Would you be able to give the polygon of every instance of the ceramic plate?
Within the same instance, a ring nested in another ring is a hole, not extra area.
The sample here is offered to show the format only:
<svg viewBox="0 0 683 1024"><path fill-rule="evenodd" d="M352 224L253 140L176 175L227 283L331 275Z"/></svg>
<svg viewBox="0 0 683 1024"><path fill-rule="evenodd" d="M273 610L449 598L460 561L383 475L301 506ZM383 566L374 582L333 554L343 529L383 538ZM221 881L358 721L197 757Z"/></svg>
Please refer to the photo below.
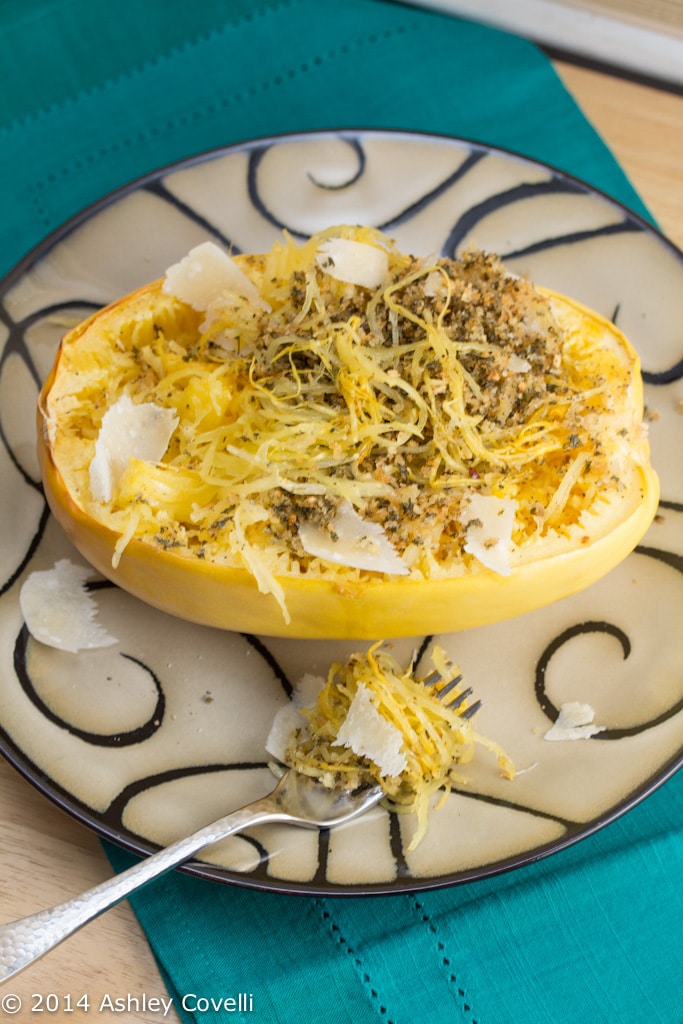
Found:
<svg viewBox="0 0 683 1024"><path fill-rule="evenodd" d="M627 810L668 778L680 764L683 729L683 408L683 256L647 224L601 194L543 165L465 141L399 133L350 131L273 138L210 153L153 174L108 197L54 234L5 281L0 297L0 477L0 722L2 750L16 767L54 801L102 836L145 853L260 795L273 785L264 745L275 711L286 702L292 685L306 670L325 674L329 663L358 649L358 643L281 640L214 631L172 619L94 577L100 620L120 641L110 648L76 656L41 646L26 635L17 599L26 575L65 557L81 562L45 508L34 451L36 396L65 327L154 277L208 236L238 251L264 251L285 228L298 238L340 221L379 225L410 252L452 255L471 243L499 252L512 270L579 299L616 321L640 351L644 368L653 456L663 486L660 513L639 548L608 577L577 596L504 624L436 638L420 636L394 643L394 654L425 663L436 639L459 664L484 705L477 726L504 746L520 771L514 783L501 779L493 758L482 752L465 785L433 813L427 837L412 854L406 850L414 822L378 809L355 824L328 834L271 826L224 841L186 869L198 875L258 888L309 893L391 892L464 882L528 863L580 840ZM603 731L588 740L551 742L543 738L566 701L589 702Z"/></svg>

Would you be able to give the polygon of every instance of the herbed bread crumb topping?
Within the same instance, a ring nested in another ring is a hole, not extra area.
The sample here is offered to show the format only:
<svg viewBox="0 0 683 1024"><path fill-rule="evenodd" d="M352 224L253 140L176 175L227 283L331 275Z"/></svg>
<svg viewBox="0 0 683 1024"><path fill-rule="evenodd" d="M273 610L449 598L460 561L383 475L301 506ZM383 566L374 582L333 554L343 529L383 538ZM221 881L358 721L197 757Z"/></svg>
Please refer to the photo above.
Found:
<svg viewBox="0 0 683 1024"><path fill-rule="evenodd" d="M188 274L173 267L152 301L144 289L99 331L61 354L66 381L72 358L77 388L51 394L51 415L58 418L78 494L89 512L121 533L117 558L131 537L221 563L247 566L264 589L278 596L277 575L363 576L373 571L432 577L476 570L490 548L520 546L533 537L570 531L609 493L618 493L643 438L626 400L633 368L616 345L606 346L600 332L557 312L552 300L527 281L509 273L496 256L473 250L456 259L407 256L374 228L335 227L299 245L287 236L265 256L235 257L237 277L207 300L183 301ZM89 469L104 416L122 395L171 411L174 431L159 462L131 456L106 503L93 499ZM342 512L357 531L355 544L377 554L377 563L353 560L343 542L332 556ZM349 243L380 257L369 273L347 271L349 253L334 246ZM379 526L395 560L384 562L376 536L364 533L363 523ZM509 538L496 525L511 510ZM491 567L509 572L505 557ZM480 499L491 499L486 516Z"/></svg>

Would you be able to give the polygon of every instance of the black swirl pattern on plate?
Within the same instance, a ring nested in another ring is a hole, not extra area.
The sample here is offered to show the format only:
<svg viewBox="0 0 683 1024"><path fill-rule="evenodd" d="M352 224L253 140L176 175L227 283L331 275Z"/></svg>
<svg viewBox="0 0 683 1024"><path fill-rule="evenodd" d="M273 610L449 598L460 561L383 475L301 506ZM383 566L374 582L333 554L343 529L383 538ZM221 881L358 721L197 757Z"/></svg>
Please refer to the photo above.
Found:
<svg viewBox="0 0 683 1024"><path fill-rule="evenodd" d="M24 573L39 549L40 543L50 517L50 514L46 504L44 504L36 530L27 549L22 554L18 563L14 569L8 573L7 577L0 581L0 598L11 590Z"/></svg>
<svg viewBox="0 0 683 1024"><path fill-rule="evenodd" d="M487 155L484 149L471 148L463 160L461 165L441 182L424 193L389 219L372 223L382 231L388 231L408 221L428 206L469 173ZM250 155L248 175L248 188L250 202L266 221L279 231L287 230L294 238L306 238L306 233L293 223L284 221L269 209L267 198L263 195L260 187L258 174L261 163L273 148L271 144L254 148ZM334 191L341 191L359 183L367 167L367 158L363 144L358 138L341 135L338 139L347 144L357 156L358 162L357 170L344 182L332 187L318 182L315 171L308 169L306 173L307 178L321 190Z"/></svg>
<svg viewBox="0 0 683 1024"><path fill-rule="evenodd" d="M157 700L153 711L146 721L133 729L109 734L103 734L81 729L53 711L39 695L32 680L28 665L28 649L30 641L30 634L24 624L17 637L14 649L14 667L19 685L38 712L46 719L64 729L75 737L93 746L119 748L140 744L151 738L162 726L164 717L166 700L160 681L153 671L139 659L121 651L121 657L137 665L147 673L153 682L157 695Z"/></svg>
<svg viewBox="0 0 683 1024"><path fill-rule="evenodd" d="M660 372L655 372L644 370L642 372L642 376L645 383L662 386L681 380L683 377L683 358L668 369Z"/></svg>
<svg viewBox="0 0 683 1024"><path fill-rule="evenodd" d="M140 778L120 791L103 813L102 817L115 832L122 834L127 831L123 823L126 810L131 801L137 797L167 783L199 776L204 777L209 781L213 775L227 771L239 773L259 769L268 769L266 762L250 762L232 763L227 762L222 764L192 765L163 771L151 776ZM258 868L268 869L269 854L265 846L252 836L242 834L241 838L254 848L258 854Z"/></svg>
<svg viewBox="0 0 683 1024"><path fill-rule="evenodd" d="M623 660L628 659L631 653L631 641L625 631L614 623L598 620L586 620L568 627L550 641L541 654L538 660L535 673L534 690L539 706L552 724L557 721L560 711L548 695L547 678L552 659L569 641L598 632L613 637L621 648ZM683 709L683 696L660 713L645 721L631 727L615 728L605 728L588 739L594 742L619 740L649 731L679 714ZM640 545L635 549L638 553L657 560L673 568L683 575L683 557L674 553Z"/></svg>
<svg viewBox="0 0 683 1024"><path fill-rule="evenodd" d="M554 176L547 182L529 184L524 183L488 197L464 212L451 230L444 247L444 255L454 256L465 239L484 218L506 206L515 204L542 195L584 194L584 190L573 181ZM499 254L506 260L548 250L556 246L576 244L603 235L616 234L638 231L639 228L625 217L620 224L600 226L592 230L581 231L555 236L546 237L534 243L518 249L506 249Z"/></svg>
<svg viewBox="0 0 683 1024"><path fill-rule="evenodd" d="M314 172L308 171L308 179L319 188L330 191L337 191L345 189L357 183L365 172L366 160L364 148L361 142L356 138L347 138L346 141L357 157L357 168L355 172L344 181L334 184L322 182L316 178Z"/></svg>
<svg viewBox="0 0 683 1024"><path fill-rule="evenodd" d="M174 207L201 228L218 244L223 246L234 255L241 251L233 239L227 236L217 228L217 226L186 203L170 192L164 181L160 180L148 182L143 188L151 195L156 195L165 202Z"/></svg>
<svg viewBox="0 0 683 1024"><path fill-rule="evenodd" d="M37 550L48 519L48 512L43 501L42 509L38 514L35 531L25 551L17 550L12 551L14 564L7 564L0 582L0 597L10 590L29 564ZM2 322L8 327L8 338L0 354L0 380L10 356L15 355L19 357L27 368L33 380L37 382L37 373L23 342L23 334L0 309ZM42 496L42 491L38 482L30 476L21 460L17 456L7 435L2 415L0 413L0 443L14 469L25 486Z"/></svg>

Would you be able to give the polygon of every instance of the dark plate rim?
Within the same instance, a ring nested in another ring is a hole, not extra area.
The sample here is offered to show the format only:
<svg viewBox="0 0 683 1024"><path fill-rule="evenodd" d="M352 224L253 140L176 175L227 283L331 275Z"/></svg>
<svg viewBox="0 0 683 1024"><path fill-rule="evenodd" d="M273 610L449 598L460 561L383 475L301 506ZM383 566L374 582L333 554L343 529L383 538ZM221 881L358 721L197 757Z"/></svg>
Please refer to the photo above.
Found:
<svg viewBox="0 0 683 1024"><path fill-rule="evenodd" d="M470 138L431 132L419 132L395 129L346 127L337 129L312 130L255 137L213 148L164 164L117 187L73 214L50 232L34 246L0 279L0 296L4 295L27 271L76 229L95 215L130 194L176 172L229 155L308 139L370 137L385 137L460 145L486 153L497 154L530 166L540 168L588 193L596 196L617 209L630 221L647 233L652 234L683 263L683 250L664 234L657 224L588 182L554 165L537 160L504 147L496 146Z"/></svg>

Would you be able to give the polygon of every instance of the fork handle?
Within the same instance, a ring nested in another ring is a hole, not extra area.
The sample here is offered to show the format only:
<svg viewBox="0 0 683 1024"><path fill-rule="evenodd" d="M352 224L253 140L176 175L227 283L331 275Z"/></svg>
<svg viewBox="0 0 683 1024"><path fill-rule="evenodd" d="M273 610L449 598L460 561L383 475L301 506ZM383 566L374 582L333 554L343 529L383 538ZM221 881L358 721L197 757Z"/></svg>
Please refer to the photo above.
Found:
<svg viewBox="0 0 683 1024"><path fill-rule="evenodd" d="M150 856L125 871L98 885L83 894L51 908L0 926L0 984L9 979L38 959L80 928L135 891L189 859L195 854L219 840L253 825L269 821L286 820L288 816L276 809L267 797L237 810Z"/></svg>

